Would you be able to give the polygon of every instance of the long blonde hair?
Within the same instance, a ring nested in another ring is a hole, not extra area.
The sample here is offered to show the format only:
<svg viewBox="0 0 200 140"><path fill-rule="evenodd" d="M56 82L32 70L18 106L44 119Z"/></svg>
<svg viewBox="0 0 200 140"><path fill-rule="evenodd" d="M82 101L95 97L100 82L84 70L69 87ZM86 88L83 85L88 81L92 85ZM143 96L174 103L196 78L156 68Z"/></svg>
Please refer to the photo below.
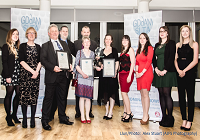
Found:
<svg viewBox="0 0 200 140"><path fill-rule="evenodd" d="M182 32L181 34L183 28L187 27L188 28L190 33L189 38L189 43L190 47L192 47L194 42L196 41L193 40L193 36L191 27L187 25L183 25L180 29L180 46L178 47L181 47L183 43L184 39L182 36Z"/></svg>
<svg viewBox="0 0 200 140"><path fill-rule="evenodd" d="M19 50L20 42L19 38L15 43L15 44L14 43L12 40L12 35L14 31L17 31L19 33L17 29L13 28L14 29L9 30L8 34L7 32L6 42L8 46L8 49L10 54L14 54L16 58L18 53L17 51L15 47L16 46L13 46L16 44L18 50Z"/></svg>

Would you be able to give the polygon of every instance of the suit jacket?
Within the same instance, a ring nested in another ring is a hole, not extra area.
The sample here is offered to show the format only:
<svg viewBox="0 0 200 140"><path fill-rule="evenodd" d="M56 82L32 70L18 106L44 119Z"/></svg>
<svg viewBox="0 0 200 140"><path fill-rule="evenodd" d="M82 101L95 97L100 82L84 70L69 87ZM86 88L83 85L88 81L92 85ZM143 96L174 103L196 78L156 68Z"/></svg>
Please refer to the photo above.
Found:
<svg viewBox="0 0 200 140"><path fill-rule="evenodd" d="M76 55L74 43L67 39L68 45L72 55L75 57L76 57Z"/></svg>
<svg viewBox="0 0 200 140"><path fill-rule="evenodd" d="M19 61L21 62L22 61L27 62L27 43L22 43L21 45L20 43L19 56ZM37 61L39 64L40 60L40 49L41 49L40 45L36 44L35 43L37 50L38 55L37 57Z"/></svg>
<svg viewBox="0 0 200 140"><path fill-rule="evenodd" d="M166 44L165 48L164 57L164 69L170 72L174 72L176 71L174 63L176 48L176 46L175 41L171 40ZM154 68L158 67L157 66L157 61L155 53L156 48L161 44L156 43L154 50L153 60L152 60Z"/></svg>
<svg viewBox="0 0 200 140"><path fill-rule="evenodd" d="M77 52L77 51L82 49L82 39L78 39L80 40L76 40L74 43L75 49L75 57ZM90 48L89 49L94 52L95 52L96 47L97 49L97 44L94 40L90 40L91 42Z"/></svg>
<svg viewBox="0 0 200 140"><path fill-rule="evenodd" d="M11 78L14 71L15 63L15 55L12 53L11 55L8 49L8 45L6 44L4 44L2 48L2 65L3 67L2 74L1 74L3 78Z"/></svg>
<svg viewBox="0 0 200 140"><path fill-rule="evenodd" d="M53 45L51 41L49 41L43 44L42 45L40 59L41 63L45 68L45 83L53 83L56 81L57 75L60 73L54 72L54 67L57 66L58 66L57 56L54 49ZM70 50L67 44L66 43L66 42L59 40L64 50L65 51L69 54L68 55L69 64L72 64L72 58Z"/></svg>

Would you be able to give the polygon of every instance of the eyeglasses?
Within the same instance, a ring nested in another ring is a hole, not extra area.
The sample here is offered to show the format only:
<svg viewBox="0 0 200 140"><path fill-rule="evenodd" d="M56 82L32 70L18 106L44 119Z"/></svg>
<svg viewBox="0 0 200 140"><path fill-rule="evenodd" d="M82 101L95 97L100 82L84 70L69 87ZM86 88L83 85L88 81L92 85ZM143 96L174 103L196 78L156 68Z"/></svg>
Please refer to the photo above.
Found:
<svg viewBox="0 0 200 140"><path fill-rule="evenodd" d="M159 31L159 33L165 33L167 31Z"/></svg>
<svg viewBox="0 0 200 140"><path fill-rule="evenodd" d="M36 33L33 32L29 32L26 34L32 35Z"/></svg>

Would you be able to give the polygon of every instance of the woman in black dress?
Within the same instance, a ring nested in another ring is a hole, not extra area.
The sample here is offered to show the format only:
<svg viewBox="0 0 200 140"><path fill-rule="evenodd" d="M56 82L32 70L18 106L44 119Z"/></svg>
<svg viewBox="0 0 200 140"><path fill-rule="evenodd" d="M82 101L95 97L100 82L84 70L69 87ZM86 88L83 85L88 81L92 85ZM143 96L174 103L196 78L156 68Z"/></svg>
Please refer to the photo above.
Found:
<svg viewBox="0 0 200 140"><path fill-rule="evenodd" d="M105 104L106 112L103 118L107 120L112 119L113 113L112 111L115 103L120 106L119 101L119 92L118 90L119 88L117 76L117 71L119 64L118 53L116 49L112 47L113 37L109 34L107 34L104 39L105 49L102 50L101 55L102 57L103 55L103 59L115 59L115 77L103 77L103 73L101 69L101 71L99 79L98 99L98 104L101 105L101 101ZM110 108L109 110L109 106L110 104Z"/></svg>
<svg viewBox="0 0 200 140"><path fill-rule="evenodd" d="M180 129L184 129L186 131L190 131L193 120L194 114L194 101L195 85L195 81L198 59L198 43L193 40L192 31L191 27L187 25L183 25L180 29L180 40L181 41L176 44L175 66L178 73L178 77L177 79L178 85L179 101L180 109L182 117L183 122L180 128ZM186 110L186 93L187 91L188 109L188 117L187 119Z"/></svg>
<svg viewBox="0 0 200 140"><path fill-rule="evenodd" d="M23 128L27 128L27 106L30 105L31 105L31 116L30 127L33 128L35 127L35 115L37 102L39 91L39 86L40 76L39 72L41 67L40 58L40 45L34 43L35 38L37 38L37 34L36 30L32 27L29 27L26 31L26 35L25 35L28 40L28 42L27 43L23 43L20 45L19 56L19 60L21 65L22 65L21 69L20 78L20 102L22 109L23 119L22 126Z"/></svg>
<svg viewBox="0 0 200 140"><path fill-rule="evenodd" d="M1 84L6 86L6 95L4 100L4 104L5 110L7 114L6 119L8 127L9 126L14 126L14 123L12 122L12 118L15 122L16 123L21 123L16 116L19 102L19 76L20 66L18 58L18 52L20 43L19 38L19 33L17 29L10 29L8 33L6 39L6 44L3 45L2 50L2 64L3 68L2 73L2 79ZM11 104L12 96L15 89L15 94L16 94L13 101L13 111L12 115L10 114L11 110Z"/></svg>

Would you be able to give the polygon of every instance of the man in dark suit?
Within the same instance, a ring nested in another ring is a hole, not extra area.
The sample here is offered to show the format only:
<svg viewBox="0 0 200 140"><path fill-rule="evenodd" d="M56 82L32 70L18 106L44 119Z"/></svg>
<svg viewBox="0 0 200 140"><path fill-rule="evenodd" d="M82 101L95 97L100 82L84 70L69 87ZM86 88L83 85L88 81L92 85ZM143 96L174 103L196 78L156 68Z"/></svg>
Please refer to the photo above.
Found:
<svg viewBox="0 0 200 140"><path fill-rule="evenodd" d="M52 105L54 94L56 91L56 87L60 91L56 93L57 96L58 112L60 123L62 123L68 125L72 125L73 123L74 122L70 122L65 113L66 107L66 100L68 92L67 92L66 88L68 80L67 77L69 72L65 70L61 70L58 66L58 62L56 54L56 50L62 50L66 52L67 52L70 66L70 69L72 69L72 60L71 53L67 44L63 41L58 40L58 37L59 33L57 25L53 24L51 24L48 29L48 34L51 40L47 42L42 45L40 58L41 62L41 63L45 68L45 83L46 85L45 90L45 94L43 102L42 113L42 125L45 130L51 130L51 126L48 124Z"/></svg>
<svg viewBox="0 0 200 140"><path fill-rule="evenodd" d="M82 43L82 39L78 39L80 40L76 40L74 43L75 49L75 53L76 55L77 51L82 49L83 48ZM82 37L86 37L84 36L89 37L90 35L90 28L88 26L84 26L82 29L81 33ZM79 104L79 98L80 97L76 96L76 105L75 109L76 111L75 118L79 118L81 114L80 115ZM90 48L88 48L92 51L95 51L96 47L97 49L97 44L94 40L90 40L91 42ZM94 115L92 113L92 98L91 100L91 107L89 115L91 118L94 118Z"/></svg>
<svg viewBox="0 0 200 140"><path fill-rule="evenodd" d="M68 38L68 27L66 26L62 26L60 29L60 37L59 39L66 42L70 50L72 55L75 57L76 53L75 55L75 50L74 43L71 42ZM53 101L50 117L50 121L54 119L54 115L57 108L57 105L56 92L53 99ZM70 82L73 76L70 72L69 75L68 79L69 79L67 82L67 93L69 89ZM59 89L55 90L59 92ZM68 115L67 117L69 118Z"/></svg>

